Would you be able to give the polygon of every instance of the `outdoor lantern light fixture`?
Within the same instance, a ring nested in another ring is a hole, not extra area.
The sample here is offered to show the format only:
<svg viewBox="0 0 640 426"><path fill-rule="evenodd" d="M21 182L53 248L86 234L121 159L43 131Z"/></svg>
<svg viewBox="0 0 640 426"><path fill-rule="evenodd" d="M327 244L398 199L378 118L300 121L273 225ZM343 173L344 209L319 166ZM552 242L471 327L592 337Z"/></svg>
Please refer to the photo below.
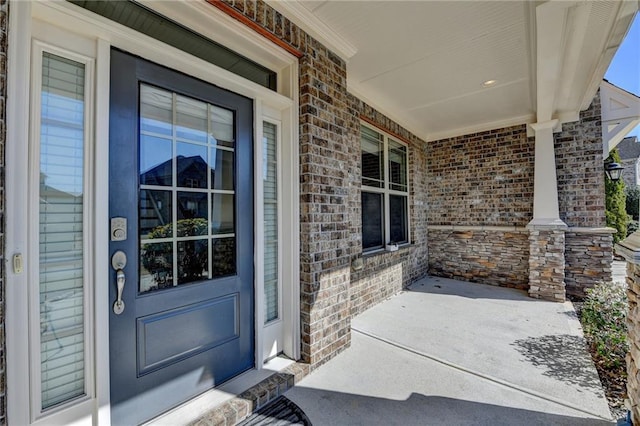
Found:
<svg viewBox="0 0 640 426"><path fill-rule="evenodd" d="M615 182L619 180L622 174L623 169L624 169L619 163L611 162L605 164L605 172L608 178L611 180Z"/></svg>

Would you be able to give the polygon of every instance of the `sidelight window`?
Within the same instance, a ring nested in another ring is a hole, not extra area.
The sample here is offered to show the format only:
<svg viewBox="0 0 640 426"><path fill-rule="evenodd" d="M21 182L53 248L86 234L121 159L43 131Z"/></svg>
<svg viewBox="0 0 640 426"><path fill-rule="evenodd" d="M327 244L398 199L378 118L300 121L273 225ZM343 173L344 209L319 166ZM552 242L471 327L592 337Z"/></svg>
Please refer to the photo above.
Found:
<svg viewBox="0 0 640 426"><path fill-rule="evenodd" d="M41 64L34 88L39 97L34 104L37 113L33 152L39 164L38 204L39 216L37 234L38 238L39 338L39 356L40 392L37 410L43 411L87 395L87 295L86 222L87 212L85 160L88 140L88 110L87 89L90 76L87 64L41 50L36 62Z"/></svg>

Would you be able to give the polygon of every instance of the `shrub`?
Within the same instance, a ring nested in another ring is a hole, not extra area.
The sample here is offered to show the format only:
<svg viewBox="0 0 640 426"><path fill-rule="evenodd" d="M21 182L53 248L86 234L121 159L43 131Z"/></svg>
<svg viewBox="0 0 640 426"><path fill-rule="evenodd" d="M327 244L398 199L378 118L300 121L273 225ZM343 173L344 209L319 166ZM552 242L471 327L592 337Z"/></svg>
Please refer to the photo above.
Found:
<svg viewBox="0 0 640 426"><path fill-rule="evenodd" d="M612 236L615 244L627 237L627 226L629 219L626 209L625 185L622 179L615 182L608 178L605 178L605 199L606 209L605 213L607 226L612 227L618 231ZM620 163L621 160L616 148L611 153L607 160Z"/></svg>
<svg viewBox="0 0 640 426"><path fill-rule="evenodd" d="M592 346L599 359L597 362L601 363L604 368L613 369L625 366L625 358L628 348L626 319L628 312L628 304L626 292L626 286L618 283L600 283L591 289L587 290L587 296L582 307L581 318L585 335Z"/></svg>

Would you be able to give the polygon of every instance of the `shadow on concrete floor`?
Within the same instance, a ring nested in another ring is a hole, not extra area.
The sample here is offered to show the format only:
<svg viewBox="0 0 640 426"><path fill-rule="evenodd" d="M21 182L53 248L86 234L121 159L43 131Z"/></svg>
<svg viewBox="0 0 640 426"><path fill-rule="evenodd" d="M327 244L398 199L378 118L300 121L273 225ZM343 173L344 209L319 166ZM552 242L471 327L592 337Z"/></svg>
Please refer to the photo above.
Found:
<svg viewBox="0 0 640 426"><path fill-rule="evenodd" d="M586 358L586 343L583 337L563 334L564 335L548 335L517 340L512 344L524 357L527 361L535 366L545 368L543 375L562 381L569 384L596 391L602 388L600 381L593 368L590 358Z"/></svg>
<svg viewBox="0 0 640 426"><path fill-rule="evenodd" d="M611 422L594 418L577 417L522 409L437 396L430 396L412 392L406 400L396 400L301 387L297 387L292 400L305 408L307 415L314 426L331 425L417 425L425 426L434 425L478 426L483 425L497 426L502 425L535 425L598 426L611 425ZM305 402L313 399L314 404L305 404Z"/></svg>

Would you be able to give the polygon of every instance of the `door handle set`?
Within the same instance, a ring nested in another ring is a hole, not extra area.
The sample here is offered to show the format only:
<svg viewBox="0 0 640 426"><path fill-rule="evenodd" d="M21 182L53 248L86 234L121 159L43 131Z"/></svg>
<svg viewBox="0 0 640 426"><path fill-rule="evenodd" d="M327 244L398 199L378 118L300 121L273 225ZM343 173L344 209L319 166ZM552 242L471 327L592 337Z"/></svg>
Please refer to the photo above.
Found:
<svg viewBox="0 0 640 426"><path fill-rule="evenodd" d="M114 253L111 260L112 267L116 272L117 298L113 305L113 311L117 316L124 312L125 306L122 296L126 280L124 271L127 261L126 255L123 251L119 250Z"/></svg>

